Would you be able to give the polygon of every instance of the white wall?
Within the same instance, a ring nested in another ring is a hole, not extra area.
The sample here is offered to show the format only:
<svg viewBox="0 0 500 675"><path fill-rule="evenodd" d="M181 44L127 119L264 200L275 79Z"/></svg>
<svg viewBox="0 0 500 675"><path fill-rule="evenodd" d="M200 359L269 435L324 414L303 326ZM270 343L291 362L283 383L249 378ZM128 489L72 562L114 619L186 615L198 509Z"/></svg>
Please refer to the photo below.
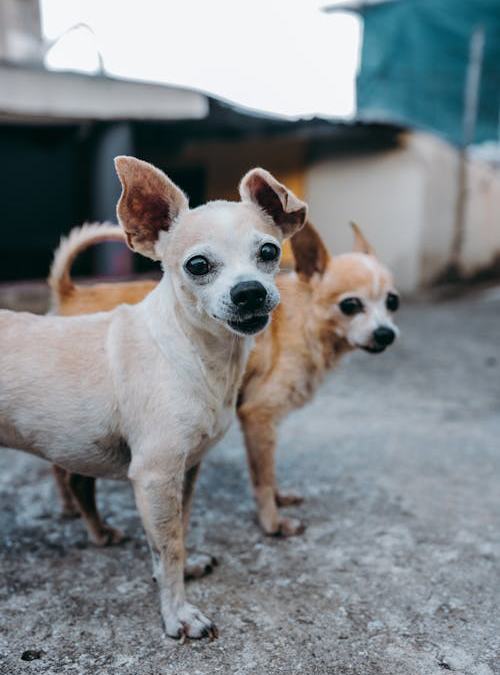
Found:
<svg viewBox="0 0 500 675"><path fill-rule="evenodd" d="M360 225L383 261L392 268L399 290L409 293L433 281L449 264L453 238L457 195L458 152L449 145L429 135L413 133L402 136L401 148L387 152L325 161L311 166L306 173L306 197L310 206L311 217L333 253L350 250L353 241L347 221L354 220ZM464 274L469 275L490 264L500 253L500 172L477 162L469 162L468 167L468 195L464 243L461 260Z"/></svg>
<svg viewBox="0 0 500 675"><path fill-rule="evenodd" d="M462 266L466 274L471 274L492 264L500 254L500 171L494 170L487 165L476 162L471 167L468 187L470 196L466 213L467 218L462 256Z"/></svg>

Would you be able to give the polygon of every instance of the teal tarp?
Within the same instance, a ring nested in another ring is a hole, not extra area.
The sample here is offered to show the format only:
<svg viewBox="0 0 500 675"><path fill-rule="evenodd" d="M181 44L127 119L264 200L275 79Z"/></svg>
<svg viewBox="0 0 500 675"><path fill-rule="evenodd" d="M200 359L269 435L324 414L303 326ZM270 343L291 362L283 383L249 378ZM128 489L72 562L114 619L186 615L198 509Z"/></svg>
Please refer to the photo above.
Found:
<svg viewBox="0 0 500 675"><path fill-rule="evenodd" d="M357 81L358 116L362 119L394 122L433 130L459 146L463 139L462 125L466 74L471 36L476 26L483 26L485 30L485 42L475 142L497 138L500 100L500 0L400 0L366 7L362 10L364 21L364 31L361 66Z"/></svg>

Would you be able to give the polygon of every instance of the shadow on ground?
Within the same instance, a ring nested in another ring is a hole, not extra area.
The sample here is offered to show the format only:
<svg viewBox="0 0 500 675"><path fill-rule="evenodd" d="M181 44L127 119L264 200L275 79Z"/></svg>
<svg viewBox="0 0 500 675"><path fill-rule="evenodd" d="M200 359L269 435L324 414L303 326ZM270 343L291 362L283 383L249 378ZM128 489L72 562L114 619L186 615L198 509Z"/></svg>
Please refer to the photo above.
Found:
<svg viewBox="0 0 500 675"><path fill-rule="evenodd" d="M118 548L99 550L88 545L80 522L58 520L57 504L47 464L18 452L1 452L1 506L0 673L101 674L244 675L437 675L449 671L466 675L499 674L500 618L499 608L500 516L500 301L493 294L435 304L414 304L401 311L402 339L393 350L379 357L356 353L329 377L313 404L289 418L280 432L279 483L303 490L307 503L289 512L304 518L309 526L304 536L288 540L266 538L256 525L240 435L236 426L206 460L196 495L190 545L218 556L220 565L210 577L188 584L188 597L219 624L220 638L214 642L191 642L182 646L163 636L146 544L128 484L101 481L99 491L101 508L110 521L128 532L132 540Z"/></svg>

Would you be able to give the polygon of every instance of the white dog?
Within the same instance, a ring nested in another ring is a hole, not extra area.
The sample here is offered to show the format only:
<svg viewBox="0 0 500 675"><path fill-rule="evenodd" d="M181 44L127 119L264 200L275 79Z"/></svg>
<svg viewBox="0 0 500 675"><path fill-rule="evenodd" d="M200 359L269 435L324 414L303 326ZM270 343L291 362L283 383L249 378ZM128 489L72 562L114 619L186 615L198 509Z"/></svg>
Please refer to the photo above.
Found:
<svg viewBox="0 0 500 675"><path fill-rule="evenodd" d="M131 249L163 263L165 271L161 284L136 306L122 305L110 312L76 317L43 317L7 311L0 311L0 445L31 452L75 473L98 477L130 478L153 557L154 574L159 586L162 615L167 633L175 638L217 636L216 627L196 607L186 602L183 582L184 538L198 465L204 453L220 439L229 426L235 406L235 401L254 335L265 328L280 298L274 280L279 265L281 240L299 230L306 217L307 206L263 169L252 169L240 183L241 202L214 201L190 211L186 196L159 169L132 157L118 157L115 164L123 187L117 214Z"/></svg>

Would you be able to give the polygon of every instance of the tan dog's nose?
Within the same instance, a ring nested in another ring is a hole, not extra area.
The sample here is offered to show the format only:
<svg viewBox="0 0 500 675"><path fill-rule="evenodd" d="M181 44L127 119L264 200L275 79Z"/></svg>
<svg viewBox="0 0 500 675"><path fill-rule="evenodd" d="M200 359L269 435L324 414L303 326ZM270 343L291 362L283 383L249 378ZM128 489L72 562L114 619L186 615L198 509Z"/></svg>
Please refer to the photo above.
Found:
<svg viewBox="0 0 500 675"><path fill-rule="evenodd" d="M237 284L231 289L230 294L232 300L239 310L247 312L250 311L254 311L262 307L267 296L267 292L264 286L259 281L245 281Z"/></svg>
<svg viewBox="0 0 500 675"><path fill-rule="evenodd" d="M395 334L394 330L388 327L382 326L373 331L373 335L374 339L377 344L384 347L389 345L393 342L395 338Z"/></svg>

